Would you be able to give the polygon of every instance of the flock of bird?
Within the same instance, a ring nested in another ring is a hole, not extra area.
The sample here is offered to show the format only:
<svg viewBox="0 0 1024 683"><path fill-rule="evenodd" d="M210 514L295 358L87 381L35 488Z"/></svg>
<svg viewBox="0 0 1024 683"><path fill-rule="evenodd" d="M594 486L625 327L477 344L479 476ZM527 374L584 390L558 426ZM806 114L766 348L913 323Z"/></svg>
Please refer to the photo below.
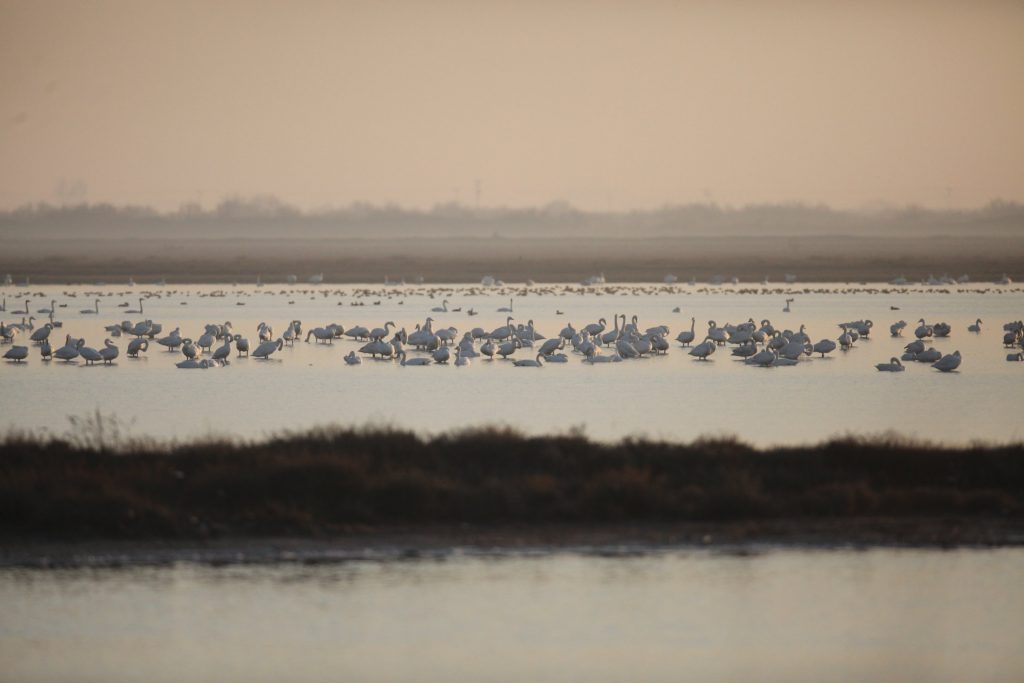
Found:
<svg viewBox="0 0 1024 683"><path fill-rule="evenodd" d="M477 358L509 360L515 367L541 367L547 363L567 363L573 354L587 364L615 363L669 352L672 339L697 360L706 361L722 348L728 348L731 356L751 366L783 367L796 365L808 356L849 350L873 331L871 319L839 323L840 333L835 339L825 338L813 343L802 324L798 330L776 329L768 319L720 326L712 319L698 336L695 319L673 338L667 325L642 326L636 316L614 315L610 327L605 317L577 328L570 323L550 338L536 329L532 320L515 324L512 301L496 310L507 314L505 324L490 330L478 326L461 333L456 327L438 325L430 315L410 332L389 320L379 327L354 326L346 328L334 322L305 330L301 320L289 321L279 336L266 321L257 325L253 345L228 322L207 324L195 337L183 336L180 326L165 334L163 325L150 319L117 322L104 327L110 337L132 336L124 351L131 359L148 352L152 343L183 357L175 365L185 369L211 369L228 365L233 354L267 360L297 342L332 345L337 339L362 343L342 358L347 365L360 365L364 358L396 361L404 367L451 363L461 368ZM63 325L55 320L56 300L37 312L47 314L50 321L36 328L34 316L23 317L21 322L0 322L0 342L11 345L2 358L18 363L28 359L31 347L14 343L23 334L38 348L41 359L70 362L80 358L88 365L113 363L121 354L118 345L108 337L99 348L88 346L85 340L66 333L63 344L55 347L50 336ZM902 356L875 366L881 372L903 372L905 361L923 362L942 372L958 370L962 360L959 350L947 355L925 344L926 340L951 336L952 326L942 322L929 324L921 318L914 330L915 340L906 345ZM1004 324L1004 346L1024 350L1024 321ZM908 323L902 320L889 326L891 337L901 337ZM445 302L429 311L443 315L459 311ZM98 315L99 299L93 307L80 310L81 315ZM1007 355L1007 360L1024 361L1024 353L1017 351ZM968 327L968 332L981 333L981 319ZM144 314L142 299L137 308L127 312ZM793 300L787 299L785 312Z"/></svg>

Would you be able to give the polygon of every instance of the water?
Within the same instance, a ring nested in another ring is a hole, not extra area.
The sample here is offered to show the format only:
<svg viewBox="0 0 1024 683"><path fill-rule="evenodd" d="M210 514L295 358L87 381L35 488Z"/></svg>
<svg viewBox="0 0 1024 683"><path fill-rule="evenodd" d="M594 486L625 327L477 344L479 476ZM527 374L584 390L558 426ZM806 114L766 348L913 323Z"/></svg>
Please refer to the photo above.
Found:
<svg viewBox="0 0 1024 683"><path fill-rule="evenodd" d="M1023 549L942 551L882 549L867 551L778 550L744 555L691 550L613 557L567 553L482 557L455 554L432 560L214 568L185 563L159 568L48 570L0 570L0 666L5 680L48 681L350 681L625 681L1019 681L1024 667Z"/></svg>
<svg viewBox="0 0 1024 683"><path fill-rule="evenodd" d="M623 288L580 292L548 286L515 295L514 316L519 322L533 319L539 332L552 337L570 321L576 327L621 313L639 316L640 327L669 324L672 338L696 316L698 334L712 318L720 324L768 318L780 329L805 325L813 340L838 337L838 322L866 318L875 321L875 333L851 351L808 360L797 367L764 369L745 366L722 348L707 363L694 360L674 342L669 356L590 367L573 354L570 363L536 370L476 358L470 367L401 368L396 362L367 362L347 368L341 357L362 343L346 341L329 346L299 343L268 360L238 359L225 369L184 371L173 366L182 357L154 344L144 359L125 358L126 337L116 340L123 350L114 368L40 361L34 348L28 366L1 364L0 428L44 429L59 435L68 429L67 417L99 410L133 422L132 434L184 438L211 435L260 436L277 431L333 423L354 425L378 422L432 433L488 423L510 425L531 433L562 432L576 426L597 439L616 439L629 434L688 441L702 435L733 434L758 445L815 441L846 433L873 434L889 431L947 442L1022 439L1017 398L1024 365L1005 362L1001 323L1024 318L1024 296L1018 288L978 286L951 293L918 287L882 292L783 294L738 293L735 288ZM67 332L101 348L104 324L145 317L198 339L204 323L230 321L253 342L257 322L269 321L280 335L291 319L301 319L306 329L332 322L376 327L391 319L410 331L429 314L442 326L495 328L504 324L509 293L478 288L447 288L449 307L477 308L479 315L429 313L443 298L428 298L426 288L391 288L384 295L356 296L361 287L226 287L224 297L206 296L220 287L194 286L156 289L162 296L145 300L145 316L124 314L117 304L128 300L135 309L142 287L33 287L30 310L47 307L51 298L70 305L57 311L65 326L53 333L56 342ZM952 337L928 342L947 354L958 348L965 359L959 373L943 374L915 362L903 374L878 373L873 366L901 353L919 318L953 324ZM100 316L78 314L93 302L85 291L103 292ZM909 322L904 338L890 339L887 326L900 318ZM11 311L23 304L11 298L26 291L8 288L8 321L21 319ZM984 322L981 335L965 331L979 316ZM781 311L788 296L796 298L788 314Z"/></svg>

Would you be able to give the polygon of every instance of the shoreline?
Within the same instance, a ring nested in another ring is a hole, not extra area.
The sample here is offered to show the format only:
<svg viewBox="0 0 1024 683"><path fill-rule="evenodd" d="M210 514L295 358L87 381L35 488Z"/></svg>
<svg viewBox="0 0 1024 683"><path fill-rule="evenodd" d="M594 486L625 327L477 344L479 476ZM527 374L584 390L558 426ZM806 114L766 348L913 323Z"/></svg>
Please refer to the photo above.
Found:
<svg viewBox="0 0 1024 683"><path fill-rule="evenodd" d="M76 541L29 539L0 541L0 569L106 569L136 567L161 567L184 563L211 567L290 564L309 565L451 559L468 557L495 558L565 554L612 557L699 551L742 555L785 550L835 550L910 549L931 550L1016 548L1024 546L1024 522L994 519L976 520L866 518L849 520L773 520L758 522L616 524L612 525L515 525L495 527L449 526L366 528L331 537L231 537L201 540L137 540L95 539Z"/></svg>

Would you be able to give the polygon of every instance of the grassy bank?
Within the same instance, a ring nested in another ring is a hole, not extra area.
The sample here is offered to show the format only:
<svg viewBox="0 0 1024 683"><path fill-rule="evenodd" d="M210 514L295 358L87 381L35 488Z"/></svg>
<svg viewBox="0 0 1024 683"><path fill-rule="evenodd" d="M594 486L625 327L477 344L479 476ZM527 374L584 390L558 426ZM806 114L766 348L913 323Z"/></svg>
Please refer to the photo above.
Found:
<svg viewBox="0 0 1024 683"><path fill-rule="evenodd" d="M183 539L245 537L325 537L392 528L465 527L495 529L510 526L544 528L572 525L591 528L641 524L761 524L863 526L866 520L887 520L906 530L913 520L929 520L930 528L981 527L1024 529L1024 445L945 448L896 440L837 440L815 446L759 450L731 440L700 441L685 445L634 440L602 445L578 436L528 437L500 430L483 430L422 439L405 432L382 430L325 430L253 443L203 443L167 446L130 445L117 453L99 444L9 436L0 445L0 536L5 542L113 539Z"/></svg>

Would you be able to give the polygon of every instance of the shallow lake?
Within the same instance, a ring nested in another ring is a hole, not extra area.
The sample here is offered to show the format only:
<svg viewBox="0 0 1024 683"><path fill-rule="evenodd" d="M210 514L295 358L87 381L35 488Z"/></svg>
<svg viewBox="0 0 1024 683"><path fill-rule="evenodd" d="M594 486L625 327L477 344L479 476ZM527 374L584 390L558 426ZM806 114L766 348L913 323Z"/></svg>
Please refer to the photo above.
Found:
<svg viewBox="0 0 1024 683"><path fill-rule="evenodd" d="M219 567L192 564L114 569L0 570L0 665L4 679L22 681L382 681L626 681L1019 681L1024 662L1023 550L781 550L736 554L704 550L679 550L610 556L576 552L488 555L451 553L428 559Z"/></svg>
<svg viewBox="0 0 1024 683"><path fill-rule="evenodd" d="M779 329L806 327L813 341L838 338L840 321L873 319L875 332L848 351L807 359L793 368L749 368L722 348L705 363L694 359L674 341L667 356L590 367L570 352L570 362L537 369L513 367L511 361L473 359L471 366L402 367L390 360L346 367L341 356L363 344L347 340L328 345L299 342L266 360L233 358L230 367L213 370L179 370L173 365L184 357L154 344L139 360L124 357L128 337L116 339L122 356L110 367L40 360L33 346L29 363L0 365L0 427L66 433L69 416L101 411L130 423L133 435L186 438L209 435L256 436L326 424L359 425L378 423L431 432L489 424L509 425L531 433L562 432L575 427L601 440L637 434L685 441L704 435L735 435L755 444L811 442L837 435L894 432L946 442L1022 439L1019 398L1024 363L1006 363L1002 323L1024 318L1024 296L1019 288L984 285L944 288L875 286L869 288L800 284L787 293L774 288L631 285L587 289L556 286L509 289L302 285L134 287L116 286L7 288L6 321L18 321L28 293L33 313L56 299L62 327L53 331L55 349L68 333L102 348L104 324L148 318L197 339L206 323L232 321L234 330L256 342L256 323L267 321L279 336L290 320L301 319L305 329L332 323L378 327L391 320L410 332L430 314L438 327L453 325L461 333L477 326L490 330L504 324L510 295L516 321L533 320L538 331L550 338L571 322L576 328L619 313L638 317L640 328L668 324L671 340L695 318L699 342L708 324L768 319ZM873 366L901 353L921 318L952 324L952 336L928 341L944 354L960 349L964 359L959 372L944 374L916 362L901 373L878 373ZM902 338L890 338L888 326L901 318L909 323ZM144 315L126 313L123 302L135 309L144 291L157 295L144 299ZM463 312L430 313L446 298ZM984 320L980 335L966 331L976 318ZM78 313L92 305L100 297L100 315ZM794 298L790 312L782 312L786 298Z"/></svg>

